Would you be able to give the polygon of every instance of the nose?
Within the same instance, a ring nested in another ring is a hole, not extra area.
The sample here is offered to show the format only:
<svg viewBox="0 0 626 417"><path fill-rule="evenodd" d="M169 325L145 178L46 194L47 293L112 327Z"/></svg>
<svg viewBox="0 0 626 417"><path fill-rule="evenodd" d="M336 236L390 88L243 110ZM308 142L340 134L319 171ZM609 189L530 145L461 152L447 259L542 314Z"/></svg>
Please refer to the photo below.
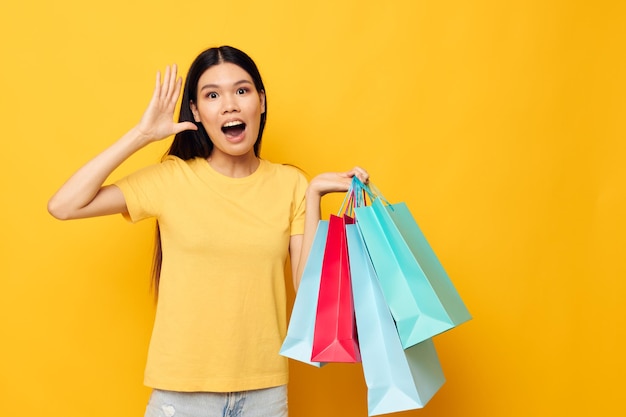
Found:
<svg viewBox="0 0 626 417"><path fill-rule="evenodd" d="M228 94L228 95L223 96L223 100L222 113L224 114L228 113L237 112L239 111L239 107L236 96Z"/></svg>

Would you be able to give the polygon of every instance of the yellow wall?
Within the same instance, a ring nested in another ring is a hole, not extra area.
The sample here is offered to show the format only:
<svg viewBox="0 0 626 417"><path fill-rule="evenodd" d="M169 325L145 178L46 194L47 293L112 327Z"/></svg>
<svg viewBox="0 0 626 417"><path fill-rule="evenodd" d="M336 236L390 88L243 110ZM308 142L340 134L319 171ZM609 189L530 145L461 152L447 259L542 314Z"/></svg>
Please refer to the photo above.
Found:
<svg viewBox="0 0 626 417"><path fill-rule="evenodd" d="M115 0L105 2L24 0L0 5L0 112L2 119L0 253L0 406L7 416L141 416L149 392L141 383L153 312L148 280L153 224L129 225L120 216L63 223L52 219L44 209L49 196L74 169L118 137L138 119L150 95L155 71L174 61L184 68L204 47L227 43L248 51L261 67L268 91L269 121L262 154L270 160L294 163L312 174L363 164L390 201L407 201L473 314L474 320L435 339L448 382L424 410L404 413L417 416L524 416L623 415L626 267L624 256L626 231L624 185L626 93L626 9L624 1L545 1L340 1L244 0L239 2ZM293 363L290 403L293 417L366 416L366 390L358 365L332 365L320 370ZM113 174L115 178L158 159L165 147L155 146L140 152ZM324 204L325 213L336 210L338 202L331 198Z"/></svg>

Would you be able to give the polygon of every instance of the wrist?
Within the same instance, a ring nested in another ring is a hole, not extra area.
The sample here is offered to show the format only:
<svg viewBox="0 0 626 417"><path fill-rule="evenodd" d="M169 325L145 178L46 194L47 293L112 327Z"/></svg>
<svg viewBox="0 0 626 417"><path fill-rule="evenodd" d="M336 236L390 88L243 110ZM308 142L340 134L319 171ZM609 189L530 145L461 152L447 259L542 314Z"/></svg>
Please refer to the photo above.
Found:
<svg viewBox="0 0 626 417"><path fill-rule="evenodd" d="M312 201L318 200L319 201L323 195L323 193L318 189L316 187L314 182L311 182L307 188L305 192L305 196L307 200Z"/></svg>
<svg viewBox="0 0 626 417"><path fill-rule="evenodd" d="M132 141L134 143L140 148L152 142L153 138L148 134L142 131L139 126L135 126L129 131L128 136Z"/></svg>

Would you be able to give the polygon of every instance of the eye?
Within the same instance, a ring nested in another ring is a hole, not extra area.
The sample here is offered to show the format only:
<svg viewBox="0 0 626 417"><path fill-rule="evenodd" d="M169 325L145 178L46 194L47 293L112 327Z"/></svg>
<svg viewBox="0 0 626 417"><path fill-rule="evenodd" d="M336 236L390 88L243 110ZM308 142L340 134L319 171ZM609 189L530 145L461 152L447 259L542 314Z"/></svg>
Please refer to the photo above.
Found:
<svg viewBox="0 0 626 417"><path fill-rule="evenodd" d="M237 94L240 95L246 94L249 90L250 89L242 87L238 89L237 90Z"/></svg>
<svg viewBox="0 0 626 417"><path fill-rule="evenodd" d="M205 97L211 99L216 99L218 96L219 95L215 92L210 92L206 94Z"/></svg>

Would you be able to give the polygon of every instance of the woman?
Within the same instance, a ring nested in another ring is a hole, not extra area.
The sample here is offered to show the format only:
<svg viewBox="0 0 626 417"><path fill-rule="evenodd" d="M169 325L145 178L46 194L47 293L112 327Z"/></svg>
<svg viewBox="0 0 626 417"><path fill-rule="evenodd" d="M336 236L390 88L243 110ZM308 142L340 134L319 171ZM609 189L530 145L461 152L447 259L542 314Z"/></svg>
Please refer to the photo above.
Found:
<svg viewBox="0 0 626 417"><path fill-rule="evenodd" d="M207 49L196 58L187 74L178 124L171 120L182 86L176 66L166 68L163 78L158 74L153 96L140 122L115 143L77 171L49 201L48 210L57 219L73 219L120 213L132 221L155 217L160 228L154 277L159 297L144 382L154 389L145 416L287 416L287 360L278 354L286 329L284 265L290 255L294 284L297 288L320 216L320 199L329 192L346 192L354 175L367 182L368 174L358 167L344 173L326 173L313 178L309 184L297 169L259 159L259 152L267 111L265 88L255 63L243 52L229 46ZM103 185L110 173L132 154L150 143L167 138L176 134L167 157L160 163L143 169L111 185Z"/></svg>

